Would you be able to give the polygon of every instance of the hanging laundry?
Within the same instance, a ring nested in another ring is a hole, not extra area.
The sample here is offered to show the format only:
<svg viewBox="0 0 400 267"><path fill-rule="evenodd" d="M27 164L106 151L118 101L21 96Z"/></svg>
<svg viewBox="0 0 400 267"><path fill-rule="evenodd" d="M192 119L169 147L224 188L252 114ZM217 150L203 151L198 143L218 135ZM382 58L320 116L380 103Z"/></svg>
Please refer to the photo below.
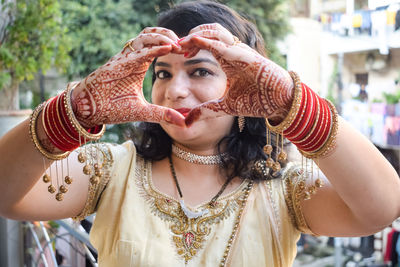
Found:
<svg viewBox="0 0 400 267"><path fill-rule="evenodd" d="M362 18L362 23L361 28L362 32L367 33L369 35L371 35L371 29L372 25L371 18L371 11L367 10L364 10L360 11Z"/></svg>
<svg viewBox="0 0 400 267"><path fill-rule="evenodd" d="M396 30L400 29L400 11L399 9L396 13L395 22L395 30Z"/></svg>
<svg viewBox="0 0 400 267"><path fill-rule="evenodd" d="M354 15L353 13L352 22L352 27L355 28L361 28L362 24L362 17L360 13L355 13Z"/></svg>

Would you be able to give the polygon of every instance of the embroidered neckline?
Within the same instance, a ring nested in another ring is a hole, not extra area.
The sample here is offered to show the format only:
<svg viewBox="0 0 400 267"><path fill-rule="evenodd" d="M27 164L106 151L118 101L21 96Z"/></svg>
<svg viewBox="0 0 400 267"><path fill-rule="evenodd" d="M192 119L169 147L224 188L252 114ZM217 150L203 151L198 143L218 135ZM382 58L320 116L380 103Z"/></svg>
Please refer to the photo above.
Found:
<svg viewBox="0 0 400 267"><path fill-rule="evenodd" d="M143 179L146 179L150 189L157 194L167 199L176 202L179 206L179 199L176 198L168 195L158 190L153 183L151 167L152 169L152 164L150 161L148 162L143 163L147 165L144 168L148 170L143 177ZM247 185L248 184L248 180L243 180L239 186L232 191L226 194L219 197L217 202L220 202L232 197L235 198L237 194L241 194L243 190ZM194 211L195 210L208 207L209 201L205 201L193 207L189 205L186 205L189 209Z"/></svg>
<svg viewBox="0 0 400 267"><path fill-rule="evenodd" d="M152 181L151 162L138 157L137 161L136 176L137 185L139 186L139 191L149 205L152 213L164 221L168 222L171 231L172 241L176 248L177 254L184 259L186 264L196 255L203 246L208 236L213 230L213 226L233 215L237 217L240 213L240 209L247 198L248 194L248 186L251 180L244 180L236 189L229 193L220 197L213 207L208 206L209 213L197 218L188 219L184 214L177 199L160 192L154 185ZM208 201L193 207L188 208L195 209L208 205Z"/></svg>

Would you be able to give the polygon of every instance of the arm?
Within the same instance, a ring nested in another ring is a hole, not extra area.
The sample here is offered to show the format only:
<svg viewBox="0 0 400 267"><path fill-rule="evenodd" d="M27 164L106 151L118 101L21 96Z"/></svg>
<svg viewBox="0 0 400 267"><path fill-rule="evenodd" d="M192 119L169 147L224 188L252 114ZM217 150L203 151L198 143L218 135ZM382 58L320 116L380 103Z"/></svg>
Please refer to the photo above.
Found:
<svg viewBox="0 0 400 267"><path fill-rule="evenodd" d="M161 56L179 48L176 42L178 38L173 32L162 28L147 28L136 38L128 42L122 51L112 58L104 65L77 84L71 95L71 107L79 124L88 128L100 124L113 124L131 121L148 121L157 122L164 121L177 124L184 125L184 117L177 111L164 107L149 104L143 97L142 87L143 79L148 68L155 57ZM12 130L0 139L0 153L8 156L2 156L0 160L0 215L16 219L25 219L46 220L76 216L83 209L87 196L89 182L88 177L82 173L82 165L76 159L77 153L71 153L68 159L70 175L74 180L68 189L63 201L58 202L54 199L54 195L47 192L47 184L43 183L41 177L52 162L43 163L43 156L35 148L28 134L29 130L29 122L25 121ZM65 152L57 149L49 140L39 114L36 124L36 130L38 138L45 149L49 152L57 154ZM72 139L66 142L66 136L57 135L63 143L79 140L77 133L70 130L64 130ZM56 101L51 100L45 104L51 106L57 110L62 110L63 105ZM66 129L70 129L62 119L55 117L51 122L58 121ZM53 122L49 127L58 127ZM60 161L52 165L61 166ZM47 103L56 103L51 105Z"/></svg>
<svg viewBox="0 0 400 267"><path fill-rule="evenodd" d="M49 167L50 163L47 159L44 167L43 157L35 148L28 134L29 130L29 121L26 120L10 131L0 139L0 153L5 156L1 157L0 164L0 215L14 219L39 220L45 220L69 217L77 215L83 207L87 196L88 180L81 171L81 165L76 160L76 153L71 154L69 160L71 175L74 179L73 183L69 186L69 192L65 195L65 199L61 202L55 201L54 194L50 194L47 190L47 185L41 179L45 168ZM46 143L47 139L40 120L37 123L37 134L42 143Z"/></svg>
<svg viewBox="0 0 400 267"><path fill-rule="evenodd" d="M390 164L368 139L357 131L344 120L340 118L337 140L337 145L334 151L327 156L316 160L329 182L310 199L302 202L303 213L309 226L314 233L322 235L337 236L369 235L378 231L387 226L400 215L400 180L396 172Z"/></svg>

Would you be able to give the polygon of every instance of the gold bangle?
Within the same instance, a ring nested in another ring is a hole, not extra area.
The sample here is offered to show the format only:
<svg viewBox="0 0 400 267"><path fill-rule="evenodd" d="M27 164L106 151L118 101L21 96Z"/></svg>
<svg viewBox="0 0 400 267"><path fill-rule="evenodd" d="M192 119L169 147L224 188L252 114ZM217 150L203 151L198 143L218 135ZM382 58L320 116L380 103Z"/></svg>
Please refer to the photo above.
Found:
<svg viewBox="0 0 400 267"><path fill-rule="evenodd" d="M81 136L85 137L87 141L92 141L100 139L104 133L106 128L105 124L102 125L102 128L99 133L93 134L89 133L84 127L82 127L76 118L73 112L71 102L71 94L72 90L76 87L78 83L69 83L65 92L64 103L67 114L68 117L71 123L74 128L79 134Z"/></svg>
<svg viewBox="0 0 400 267"><path fill-rule="evenodd" d="M54 154L49 152L45 149L42 146L40 142L37 137L36 128L36 122L40 112L43 110L45 103L42 103L36 107L32 114L30 118L29 133L32 141L36 149L45 157L50 160L60 160L66 158L70 153L70 151L65 152L61 154Z"/></svg>
<svg viewBox="0 0 400 267"><path fill-rule="evenodd" d="M315 152L306 152L299 150L300 153L304 156L308 158L315 158L322 157L327 155L332 151L333 151L336 146L336 142L338 130L338 115L337 111L335 107L329 100L325 99L328 105L332 115L332 125L327 140L320 149L319 149Z"/></svg>
<svg viewBox="0 0 400 267"><path fill-rule="evenodd" d="M294 96L292 104L287 116L285 118L281 123L275 126L272 126L266 118L266 122L267 126L272 132L278 133L281 133L291 126L294 121L299 111L299 109L301 104L302 94L302 86L298 74L292 71L288 71L294 83Z"/></svg>

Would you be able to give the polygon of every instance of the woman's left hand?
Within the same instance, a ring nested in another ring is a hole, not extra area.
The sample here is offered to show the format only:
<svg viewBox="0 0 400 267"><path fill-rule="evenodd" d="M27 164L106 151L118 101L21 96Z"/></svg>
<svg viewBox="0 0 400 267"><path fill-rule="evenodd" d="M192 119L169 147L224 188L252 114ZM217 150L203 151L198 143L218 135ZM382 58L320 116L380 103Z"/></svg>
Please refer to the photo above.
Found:
<svg viewBox="0 0 400 267"><path fill-rule="evenodd" d="M288 72L270 60L262 56L244 43L240 43L230 32L219 24L205 24L192 29L189 35L179 42L183 49L189 51L185 56L192 57L201 49L209 50L219 62L228 79L226 91L220 99L203 103L191 111L186 119L186 124L191 125L194 121L212 117L222 116L226 114L240 116L263 117L278 121L282 119L286 116L292 102L293 88L293 82Z"/></svg>

